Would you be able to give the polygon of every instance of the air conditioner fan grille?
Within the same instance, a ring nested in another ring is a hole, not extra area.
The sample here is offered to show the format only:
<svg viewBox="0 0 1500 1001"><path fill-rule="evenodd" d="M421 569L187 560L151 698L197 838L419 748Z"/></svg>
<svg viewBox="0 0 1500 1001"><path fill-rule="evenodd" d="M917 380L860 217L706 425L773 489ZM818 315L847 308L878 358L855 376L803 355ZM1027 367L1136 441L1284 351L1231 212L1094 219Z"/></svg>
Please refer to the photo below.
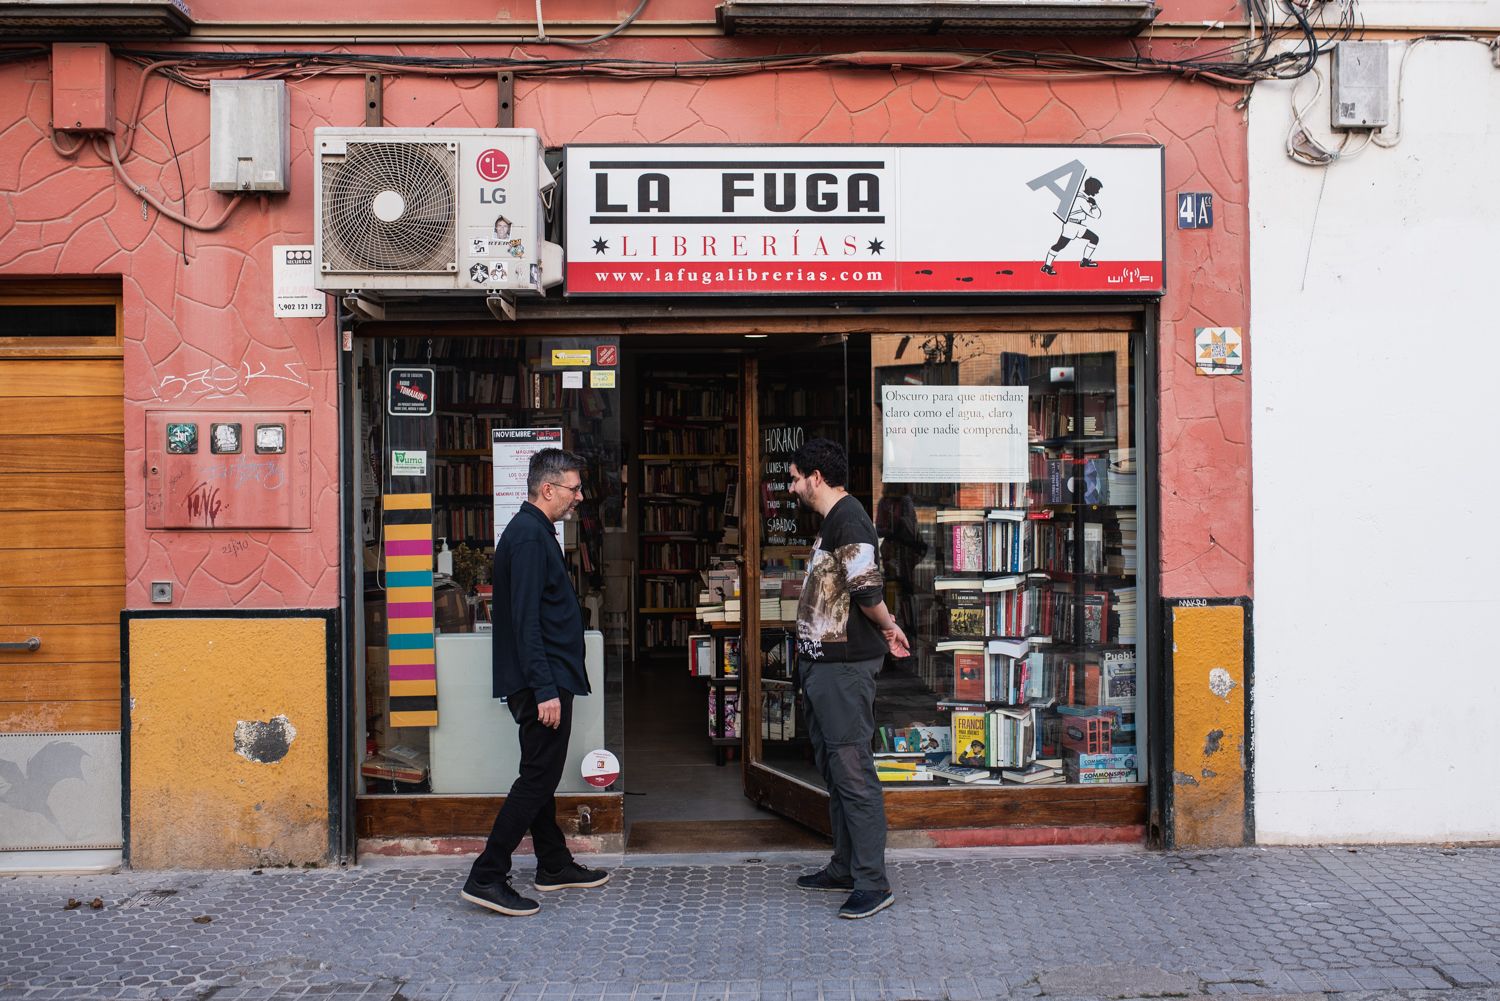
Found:
<svg viewBox="0 0 1500 1001"><path fill-rule="evenodd" d="M344 273L446 273L455 269L456 153L448 144L439 142L400 143L387 142L349 143L342 163L329 158L323 165L322 218L323 235L322 260L326 271Z"/></svg>

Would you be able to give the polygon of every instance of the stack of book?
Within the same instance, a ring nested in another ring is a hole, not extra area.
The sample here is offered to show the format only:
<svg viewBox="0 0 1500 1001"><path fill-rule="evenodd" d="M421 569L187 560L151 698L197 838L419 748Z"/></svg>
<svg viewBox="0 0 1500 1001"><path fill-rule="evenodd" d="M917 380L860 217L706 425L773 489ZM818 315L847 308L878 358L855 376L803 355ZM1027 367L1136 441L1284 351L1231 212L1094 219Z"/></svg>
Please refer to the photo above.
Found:
<svg viewBox="0 0 1500 1001"><path fill-rule="evenodd" d="M1139 781L1139 772L1135 753L1112 752L1101 753L1071 752L1065 755L1065 768L1068 781L1080 784L1111 784L1134 783Z"/></svg>
<svg viewBox="0 0 1500 1001"><path fill-rule="evenodd" d="M1005 784L1044 785L1065 784L1068 780L1063 760L1059 758L1036 759L1024 768L1014 769L1001 769L1000 778Z"/></svg>
<svg viewBox="0 0 1500 1001"><path fill-rule="evenodd" d="M1107 488L1108 502L1113 506L1135 507L1137 503L1137 484L1135 448L1122 448L1110 450L1107 477Z"/></svg>
<svg viewBox="0 0 1500 1001"><path fill-rule="evenodd" d="M956 764L975 767L1020 769L1032 763L1036 757L1036 712L1029 708L997 708L982 712L956 709L952 715L953 760Z"/></svg>
<svg viewBox="0 0 1500 1001"><path fill-rule="evenodd" d="M1132 586L1113 590L1113 605L1117 620L1118 634L1115 641L1121 644L1132 645L1136 643L1137 619L1136 588Z"/></svg>
<svg viewBox="0 0 1500 1001"><path fill-rule="evenodd" d="M933 782L935 776L929 769L924 755L919 752L911 753L876 752L874 756L878 779L883 783Z"/></svg>
<svg viewBox="0 0 1500 1001"><path fill-rule="evenodd" d="M709 591L700 591L697 596L696 615L699 621L706 623L721 623L725 621L725 607L722 600L715 600Z"/></svg>

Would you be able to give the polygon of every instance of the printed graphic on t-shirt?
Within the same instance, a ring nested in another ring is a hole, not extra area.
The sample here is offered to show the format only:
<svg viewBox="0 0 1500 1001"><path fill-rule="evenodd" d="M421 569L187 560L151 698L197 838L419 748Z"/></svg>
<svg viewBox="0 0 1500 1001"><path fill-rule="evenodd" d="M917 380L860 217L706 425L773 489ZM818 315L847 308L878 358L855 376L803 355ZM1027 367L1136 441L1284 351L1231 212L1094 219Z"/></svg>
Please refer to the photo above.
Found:
<svg viewBox="0 0 1500 1001"><path fill-rule="evenodd" d="M799 604L797 620L798 650L802 656L815 660L823 658L825 645L847 643L852 592L881 586L882 578L875 547L864 543L852 543L829 552L821 548L821 535L815 542Z"/></svg>

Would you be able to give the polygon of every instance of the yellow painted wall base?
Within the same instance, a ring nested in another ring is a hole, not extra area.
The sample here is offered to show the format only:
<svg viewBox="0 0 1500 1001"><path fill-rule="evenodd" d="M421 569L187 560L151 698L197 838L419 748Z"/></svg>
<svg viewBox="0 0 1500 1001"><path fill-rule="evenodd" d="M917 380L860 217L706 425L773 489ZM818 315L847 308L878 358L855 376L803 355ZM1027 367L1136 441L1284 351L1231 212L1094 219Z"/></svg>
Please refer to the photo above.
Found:
<svg viewBox="0 0 1500 1001"><path fill-rule="evenodd" d="M128 618L130 766L129 863L136 868L232 868L322 861L329 852L327 673L328 621L322 618L148 618Z"/></svg>
<svg viewBox="0 0 1500 1001"><path fill-rule="evenodd" d="M1168 599L1171 632L1172 758L1170 823L1172 843L1178 847L1219 847L1245 844L1247 839L1246 769L1249 754L1246 692L1245 607L1238 605L1193 605Z"/></svg>

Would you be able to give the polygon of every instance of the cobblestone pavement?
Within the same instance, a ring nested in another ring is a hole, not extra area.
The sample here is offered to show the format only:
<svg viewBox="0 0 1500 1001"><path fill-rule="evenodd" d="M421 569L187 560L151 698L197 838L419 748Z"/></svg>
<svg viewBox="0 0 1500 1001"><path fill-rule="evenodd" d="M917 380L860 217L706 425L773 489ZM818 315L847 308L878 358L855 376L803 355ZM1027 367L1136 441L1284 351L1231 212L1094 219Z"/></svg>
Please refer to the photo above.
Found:
<svg viewBox="0 0 1500 1001"><path fill-rule="evenodd" d="M1360 1001L1371 998L1500 999L1500 848L1361 848L1150 853L1112 849L978 850L891 854L897 906L864 922L836 919L840 895L799 891L791 882L822 856L630 858L604 888L548 894L535 918L504 918L464 904L457 895L468 860L389 862L345 870L126 873L108 876L0 878L0 999L315 999L334 1001L467 1001L471 999L628 1001L976 1001L991 998L1116 998L1237 994Z"/></svg>

